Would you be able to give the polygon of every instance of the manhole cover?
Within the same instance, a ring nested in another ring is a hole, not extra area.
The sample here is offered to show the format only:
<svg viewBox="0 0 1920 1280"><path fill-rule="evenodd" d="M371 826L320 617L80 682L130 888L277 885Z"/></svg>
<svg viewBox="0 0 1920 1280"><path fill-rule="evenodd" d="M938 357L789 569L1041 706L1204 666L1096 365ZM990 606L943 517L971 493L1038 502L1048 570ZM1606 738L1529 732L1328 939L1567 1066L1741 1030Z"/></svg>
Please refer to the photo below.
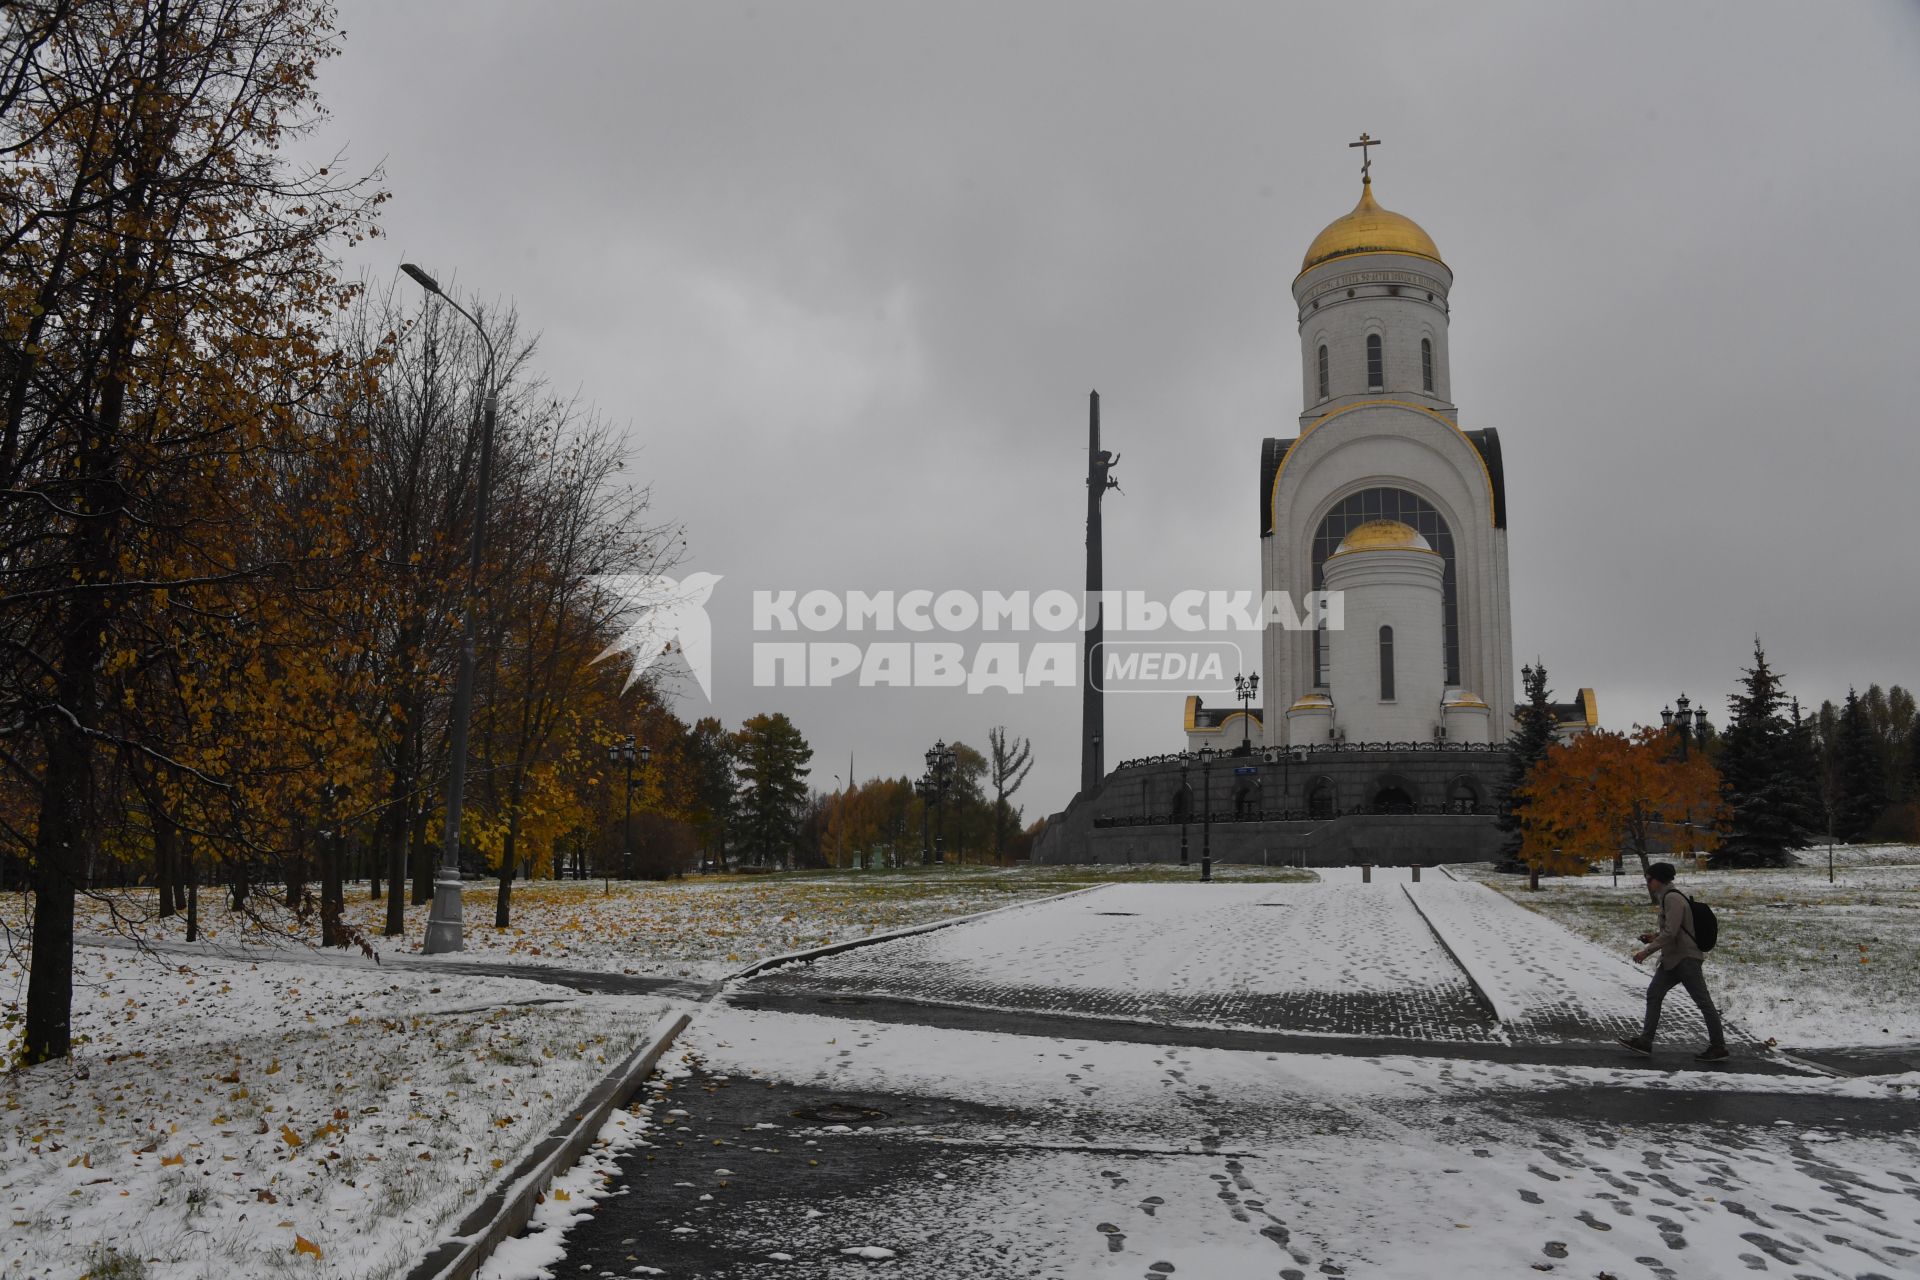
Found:
<svg viewBox="0 0 1920 1280"><path fill-rule="evenodd" d="M799 1109L789 1113L794 1118L836 1124L844 1124L885 1118L886 1113L878 1109L861 1107L842 1103L827 1103L816 1107Z"/></svg>
<svg viewBox="0 0 1920 1280"><path fill-rule="evenodd" d="M1123 911L1096 912L1095 914L1103 916L1114 916L1129 917L1136 916L1138 913Z"/></svg>
<svg viewBox="0 0 1920 1280"><path fill-rule="evenodd" d="M847 995L832 995L821 997L820 1002L835 1005L862 1005L870 1002L865 998Z"/></svg>

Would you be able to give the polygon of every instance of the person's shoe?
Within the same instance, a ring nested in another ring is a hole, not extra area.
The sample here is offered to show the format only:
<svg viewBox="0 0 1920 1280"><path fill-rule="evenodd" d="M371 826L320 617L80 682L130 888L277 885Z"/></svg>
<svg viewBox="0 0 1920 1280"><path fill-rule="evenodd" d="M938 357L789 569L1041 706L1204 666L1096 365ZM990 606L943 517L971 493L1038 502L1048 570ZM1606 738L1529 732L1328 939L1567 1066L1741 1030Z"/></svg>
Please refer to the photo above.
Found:
<svg viewBox="0 0 1920 1280"><path fill-rule="evenodd" d="M1723 1044L1710 1044L1694 1056L1696 1062L1713 1062L1724 1061L1730 1057L1729 1049Z"/></svg>
<svg viewBox="0 0 1920 1280"><path fill-rule="evenodd" d="M1652 1053L1652 1043L1642 1036L1633 1037L1618 1037L1618 1043L1637 1054L1650 1057Z"/></svg>

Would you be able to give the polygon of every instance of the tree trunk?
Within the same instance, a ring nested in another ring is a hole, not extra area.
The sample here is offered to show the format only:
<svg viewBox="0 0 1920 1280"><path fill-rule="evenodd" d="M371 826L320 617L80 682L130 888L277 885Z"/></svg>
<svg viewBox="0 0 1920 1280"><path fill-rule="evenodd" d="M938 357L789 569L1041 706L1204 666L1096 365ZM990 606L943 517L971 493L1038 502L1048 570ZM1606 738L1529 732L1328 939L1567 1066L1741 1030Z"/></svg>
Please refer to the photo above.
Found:
<svg viewBox="0 0 1920 1280"><path fill-rule="evenodd" d="M433 849L428 840L428 822L426 810L420 809L414 816L410 833L412 871L413 875L412 902L416 905L423 905L432 901Z"/></svg>
<svg viewBox="0 0 1920 1280"><path fill-rule="evenodd" d="M320 905L322 946L332 947L345 945L341 923L344 906L343 885L341 871L341 841L337 829L331 829L322 845L320 855L321 901ZM336 817L330 816L330 821L337 821Z"/></svg>
<svg viewBox="0 0 1920 1280"><path fill-rule="evenodd" d="M157 806L149 805L148 812L152 835L158 917L163 918L174 916L176 908L175 889L176 856L174 852L171 825L158 810Z"/></svg>
<svg viewBox="0 0 1920 1280"><path fill-rule="evenodd" d="M197 881L197 873L190 853L183 865L186 894L186 940L191 943L199 940ZM239 891L244 895L244 888Z"/></svg>
<svg viewBox="0 0 1920 1280"><path fill-rule="evenodd" d="M511 890L515 869L515 853L519 822L517 797L510 817L501 858L495 924L496 929L509 928Z"/></svg>

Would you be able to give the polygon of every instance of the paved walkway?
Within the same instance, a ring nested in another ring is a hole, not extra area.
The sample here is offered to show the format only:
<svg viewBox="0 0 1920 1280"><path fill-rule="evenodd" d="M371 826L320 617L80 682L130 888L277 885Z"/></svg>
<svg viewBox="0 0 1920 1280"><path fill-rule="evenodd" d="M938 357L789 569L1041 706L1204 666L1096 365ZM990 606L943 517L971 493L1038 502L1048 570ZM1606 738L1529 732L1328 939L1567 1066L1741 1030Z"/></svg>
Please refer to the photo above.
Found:
<svg viewBox="0 0 1920 1280"><path fill-rule="evenodd" d="M1379 868L1368 885L1353 870L1331 883L1122 886L765 974L754 982L756 992L868 999L879 996L924 1004L1240 1030L1438 1043L1587 1043L1611 1050L1616 1037L1638 1029L1648 973L1482 886L1430 876L1417 886L1405 882L1405 872ZM1703 1043L1706 1031L1683 993L1666 1002L1662 1038L1675 1045Z"/></svg>
<svg viewBox="0 0 1920 1280"><path fill-rule="evenodd" d="M770 972L729 988L682 1039L676 1075L657 1084L649 1143L618 1162L609 1196L573 1228L556 1275L1013 1277L1271 1277L1562 1274L1592 1277L1902 1276L1920 1265L1920 1100L1884 1082L1830 1080L1748 1046L1725 1068L1695 1071L1685 1027L1653 1062L1625 1057L1609 1039L1636 1007L1644 972L1477 886L1381 879L1377 884L1120 886Z"/></svg>

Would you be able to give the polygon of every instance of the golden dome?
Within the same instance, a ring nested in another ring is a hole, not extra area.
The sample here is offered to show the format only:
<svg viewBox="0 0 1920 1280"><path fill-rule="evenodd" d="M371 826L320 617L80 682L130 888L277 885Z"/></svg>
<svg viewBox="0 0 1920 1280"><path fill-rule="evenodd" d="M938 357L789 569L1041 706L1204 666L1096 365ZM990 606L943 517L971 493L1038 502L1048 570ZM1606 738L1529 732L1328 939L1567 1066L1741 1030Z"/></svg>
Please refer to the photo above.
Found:
<svg viewBox="0 0 1920 1280"><path fill-rule="evenodd" d="M1373 550L1411 550L1432 552L1432 548L1425 538L1410 526L1398 521L1385 519L1366 522L1350 531L1335 550L1334 555Z"/></svg>
<svg viewBox="0 0 1920 1280"><path fill-rule="evenodd" d="M1303 695L1293 703L1290 709L1295 711L1322 710L1331 710L1333 705L1330 697L1323 694L1310 692Z"/></svg>
<svg viewBox="0 0 1920 1280"><path fill-rule="evenodd" d="M1312 242L1303 260L1302 272L1335 258L1366 253L1402 253L1442 262L1437 247L1427 233L1410 218L1380 207L1372 196L1370 179L1365 179L1359 202L1352 211L1327 226Z"/></svg>

